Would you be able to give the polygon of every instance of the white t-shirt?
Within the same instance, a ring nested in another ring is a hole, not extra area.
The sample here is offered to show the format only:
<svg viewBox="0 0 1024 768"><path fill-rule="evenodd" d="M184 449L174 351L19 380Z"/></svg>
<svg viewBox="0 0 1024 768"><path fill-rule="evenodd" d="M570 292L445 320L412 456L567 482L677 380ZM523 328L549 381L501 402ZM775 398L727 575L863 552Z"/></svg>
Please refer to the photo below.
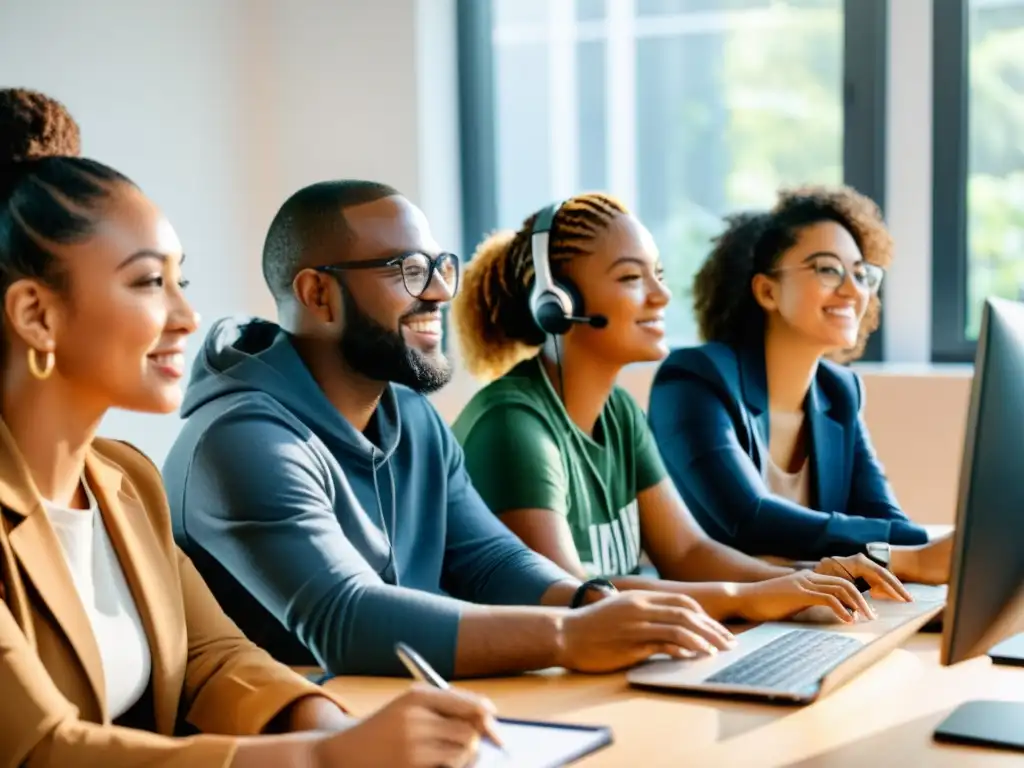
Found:
<svg viewBox="0 0 1024 768"><path fill-rule="evenodd" d="M60 507L44 500L43 505L64 552L65 558L95 635L103 666L108 711L111 719L116 719L134 705L148 686L151 672L151 655L147 637L121 567L106 530L94 496L86 485L90 508L85 510Z"/></svg>

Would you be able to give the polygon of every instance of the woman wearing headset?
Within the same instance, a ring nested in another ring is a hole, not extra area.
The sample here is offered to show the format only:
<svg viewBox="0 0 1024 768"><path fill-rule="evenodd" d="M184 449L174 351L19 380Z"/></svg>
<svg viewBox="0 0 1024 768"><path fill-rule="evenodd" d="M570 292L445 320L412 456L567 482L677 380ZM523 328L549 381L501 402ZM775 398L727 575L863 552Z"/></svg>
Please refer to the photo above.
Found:
<svg viewBox="0 0 1024 768"><path fill-rule="evenodd" d="M466 269L463 289L453 302L454 321L466 364L475 375L493 380L471 400L454 425L474 484L493 510L524 542L579 578L603 577L616 589L651 589L685 593L696 599L712 617L763 620L785 617L813 605L828 605L843 622L872 612L851 581L861 576L889 598L910 599L898 580L864 556L824 559L811 570L796 571L749 557L706 536L692 517L667 474L639 407L615 382L619 371L630 363L659 360L665 356L663 313L671 295L662 281L659 254L647 230L620 202L604 194L583 194L529 217L518 232L497 232L482 243ZM661 578L639 575L640 550L648 553Z"/></svg>
<svg viewBox="0 0 1024 768"><path fill-rule="evenodd" d="M900 508L876 458L862 417L863 387L856 373L825 358L855 359L878 324L878 292L893 244L874 202L848 188L808 188L782 193L772 211L734 216L694 280L694 305L701 334L708 343L675 351L660 368L653 384L649 412L651 427L674 482L703 528L715 539L754 555L776 555L800 560L868 552L889 564L896 575L905 580L939 584L948 578L952 536L929 543L925 530L911 522Z"/></svg>
<svg viewBox="0 0 1024 768"><path fill-rule="evenodd" d="M463 766L473 758L480 731L489 727L489 706L472 695L418 688L362 722L350 718L330 696L247 641L223 613L189 561L174 547L160 474L146 458L126 444L94 437L100 422L110 407L166 414L179 405L184 343L199 321L183 294L182 253L176 234L153 203L127 178L105 165L79 157L79 128L60 104L32 90L0 89L0 288L3 298L0 416L0 766L225 767L368 765Z"/></svg>

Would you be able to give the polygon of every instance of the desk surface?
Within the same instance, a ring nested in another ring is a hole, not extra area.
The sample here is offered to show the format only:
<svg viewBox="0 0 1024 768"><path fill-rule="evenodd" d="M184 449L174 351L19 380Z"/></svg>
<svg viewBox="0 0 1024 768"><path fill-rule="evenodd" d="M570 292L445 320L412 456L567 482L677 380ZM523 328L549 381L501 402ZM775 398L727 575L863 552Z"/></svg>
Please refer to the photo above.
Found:
<svg viewBox="0 0 1024 768"><path fill-rule="evenodd" d="M587 766L830 766L976 766L1021 766L1020 754L933 743L931 733L957 704L975 698L1024 700L1024 669L992 665L986 656L944 669L938 663L940 635L922 633L836 692L810 706L797 708L648 692L628 687L622 674L603 676L575 675L554 671L509 678L463 682L462 687L491 697L503 716L610 725L616 743L580 763ZM355 714L371 711L405 689L409 683L395 679L337 678L326 684L347 701Z"/></svg>

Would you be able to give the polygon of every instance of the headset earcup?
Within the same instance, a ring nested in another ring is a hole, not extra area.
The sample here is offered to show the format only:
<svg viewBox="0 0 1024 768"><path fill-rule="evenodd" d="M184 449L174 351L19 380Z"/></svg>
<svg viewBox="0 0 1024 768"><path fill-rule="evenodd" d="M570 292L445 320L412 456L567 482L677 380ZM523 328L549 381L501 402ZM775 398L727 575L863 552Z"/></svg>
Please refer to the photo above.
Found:
<svg viewBox="0 0 1024 768"><path fill-rule="evenodd" d="M569 298L571 303L570 311L568 313L570 316L581 317L585 316L585 308L582 294L573 281L566 277L562 277L555 280L556 286L561 288Z"/></svg>
<svg viewBox="0 0 1024 768"><path fill-rule="evenodd" d="M535 280L531 280L529 284L529 303L530 313L536 327L545 335L559 335L567 332L571 324L566 319L567 313L565 304L572 304L572 295L566 292L556 283L553 287L557 293L552 291L539 291Z"/></svg>
<svg viewBox="0 0 1024 768"><path fill-rule="evenodd" d="M538 295L535 284L532 280L529 288L531 314L537 327L547 335L561 335L567 333L573 324L568 317L579 317L583 315L583 301L582 294L571 280L564 278L553 283L554 291Z"/></svg>
<svg viewBox="0 0 1024 768"><path fill-rule="evenodd" d="M571 325L560 304L556 297L551 294L546 294L538 303L534 316L535 321L540 329L548 335L561 335L567 333Z"/></svg>

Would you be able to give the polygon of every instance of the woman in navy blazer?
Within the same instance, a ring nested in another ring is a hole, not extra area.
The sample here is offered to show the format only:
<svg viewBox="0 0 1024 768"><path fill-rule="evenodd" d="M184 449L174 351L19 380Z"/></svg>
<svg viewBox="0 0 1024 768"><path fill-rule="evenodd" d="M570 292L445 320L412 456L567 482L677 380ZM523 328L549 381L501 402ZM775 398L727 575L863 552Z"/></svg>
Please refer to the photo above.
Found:
<svg viewBox="0 0 1024 768"><path fill-rule="evenodd" d="M712 537L750 554L780 556L801 560L866 552L870 543L889 543L893 571L905 581L941 582L947 579L951 536L929 544L926 530L910 521L900 508L877 459L861 415L865 393L855 372L824 357L848 360L858 356L878 322L878 289L891 256L892 242L874 203L850 189L807 188L783 193L771 212L733 216L694 281L695 309L701 335L709 344L674 351L659 368L652 389L648 418L669 472L695 517Z"/></svg>

